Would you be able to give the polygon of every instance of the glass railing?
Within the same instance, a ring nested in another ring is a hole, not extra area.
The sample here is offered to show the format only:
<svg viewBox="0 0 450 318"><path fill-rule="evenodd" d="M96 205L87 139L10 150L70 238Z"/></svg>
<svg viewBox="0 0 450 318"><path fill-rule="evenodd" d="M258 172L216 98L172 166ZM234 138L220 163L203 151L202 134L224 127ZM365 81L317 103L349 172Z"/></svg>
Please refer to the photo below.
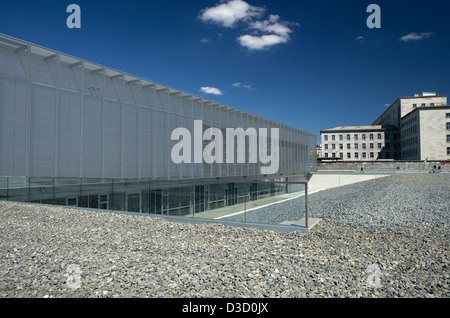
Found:
<svg viewBox="0 0 450 318"><path fill-rule="evenodd" d="M121 212L128 212L189 218L214 220L222 222L235 222L277 225L291 225L303 227L308 227L307 208L307 182L292 182L285 179L269 180L223 181L207 182L199 180L178 182L135 179L95 179L61 178L7 177L0 177L0 200L72 207Z"/></svg>

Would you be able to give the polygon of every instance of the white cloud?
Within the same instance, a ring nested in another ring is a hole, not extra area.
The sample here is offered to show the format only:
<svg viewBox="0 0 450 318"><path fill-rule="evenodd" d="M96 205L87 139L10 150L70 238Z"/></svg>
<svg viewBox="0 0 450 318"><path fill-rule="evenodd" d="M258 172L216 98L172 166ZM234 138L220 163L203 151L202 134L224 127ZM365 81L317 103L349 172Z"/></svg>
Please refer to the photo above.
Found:
<svg viewBox="0 0 450 318"><path fill-rule="evenodd" d="M281 43L287 43L290 39L290 35L293 31L289 26L299 26L299 24L290 22L280 21L280 16L271 14L267 20L257 20L262 17L266 10L264 8L253 6L242 0L222 0L221 3L211 8L207 8L201 11L200 17L204 23L211 22L227 27L235 27L239 21L247 22L247 28L248 34L239 36L237 40L240 45L251 50L264 50Z"/></svg>
<svg viewBox="0 0 450 318"><path fill-rule="evenodd" d="M290 33L293 32L287 25L300 25L297 23L283 22L279 22L280 17L277 15L270 15L268 20L262 21L258 21L249 23L249 27L258 31L265 33L270 33L272 34L256 35L246 35L238 37L238 42L243 46L251 50L262 50L281 43L287 43L290 39Z"/></svg>
<svg viewBox="0 0 450 318"><path fill-rule="evenodd" d="M202 87L200 90L200 92L207 94L218 95L223 95L223 93L220 89L213 87Z"/></svg>
<svg viewBox="0 0 450 318"><path fill-rule="evenodd" d="M288 38L290 33L293 31L286 26L289 24L294 24L294 23L280 22L279 21L280 17L277 15L270 15L268 20L262 21L251 22L248 27L258 30L269 33L274 33L283 37L284 37ZM297 24L295 23L296 26Z"/></svg>
<svg viewBox="0 0 450 318"><path fill-rule="evenodd" d="M233 27L240 21L246 21L251 18L261 16L265 12L264 8L252 6L246 2L241 0L232 0L227 2L223 2L219 4L214 7L205 9L201 11L200 19L205 22L210 22L215 23L221 25L225 27Z"/></svg>
<svg viewBox="0 0 450 318"><path fill-rule="evenodd" d="M358 36L356 39L360 41L364 41L365 39L365 37L363 36Z"/></svg>
<svg viewBox="0 0 450 318"><path fill-rule="evenodd" d="M273 34L271 35L256 36L250 35L239 36L238 41L242 46L246 47L251 50L262 50L281 43L285 43L288 42L288 38L283 37L278 35Z"/></svg>
<svg viewBox="0 0 450 318"><path fill-rule="evenodd" d="M243 84L239 82L235 82L237 83L233 83L232 86L233 87L239 88L243 88L247 89L251 91L255 91L256 89L251 86L253 85L247 84Z"/></svg>
<svg viewBox="0 0 450 318"><path fill-rule="evenodd" d="M403 36L400 39L400 41L406 42L411 41L418 41L430 38L430 37L434 34L430 32L422 33L418 34L418 33L413 32Z"/></svg>
<svg viewBox="0 0 450 318"><path fill-rule="evenodd" d="M202 43L209 43L210 41L210 39L206 38L204 38L199 41Z"/></svg>

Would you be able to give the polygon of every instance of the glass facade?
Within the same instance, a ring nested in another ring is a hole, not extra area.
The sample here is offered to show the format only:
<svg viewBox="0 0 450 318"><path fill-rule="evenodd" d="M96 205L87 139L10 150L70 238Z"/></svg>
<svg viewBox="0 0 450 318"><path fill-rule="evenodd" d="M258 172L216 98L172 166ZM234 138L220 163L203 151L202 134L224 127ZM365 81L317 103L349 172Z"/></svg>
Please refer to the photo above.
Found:
<svg viewBox="0 0 450 318"><path fill-rule="evenodd" d="M197 182L178 183L168 182L156 182L152 180L124 179L85 179L63 178L7 177L0 177L0 200L86 208L98 210L141 213L148 214L252 223L271 224L294 224L305 227L307 223L307 186L306 182L289 181L286 177L273 180L252 180L231 182L227 183L201 180Z"/></svg>

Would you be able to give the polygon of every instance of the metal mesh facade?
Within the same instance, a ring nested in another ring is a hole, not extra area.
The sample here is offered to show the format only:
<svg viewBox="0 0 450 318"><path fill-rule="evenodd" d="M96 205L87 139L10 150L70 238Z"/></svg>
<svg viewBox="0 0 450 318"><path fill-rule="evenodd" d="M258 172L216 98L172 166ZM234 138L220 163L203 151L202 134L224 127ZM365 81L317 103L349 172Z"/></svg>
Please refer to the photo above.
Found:
<svg viewBox="0 0 450 318"><path fill-rule="evenodd" d="M170 139L173 129L183 127L194 132L194 120L203 120L203 131L213 126L224 132L228 128L279 128L279 169L277 174L305 174L316 170L316 139L315 135L224 105L153 82L0 34L0 175L36 177L161 179L166 180L229 177L259 176L261 163L187 163L175 164L171 159L171 150L177 142ZM248 159L249 151L248 146L245 150Z"/></svg>

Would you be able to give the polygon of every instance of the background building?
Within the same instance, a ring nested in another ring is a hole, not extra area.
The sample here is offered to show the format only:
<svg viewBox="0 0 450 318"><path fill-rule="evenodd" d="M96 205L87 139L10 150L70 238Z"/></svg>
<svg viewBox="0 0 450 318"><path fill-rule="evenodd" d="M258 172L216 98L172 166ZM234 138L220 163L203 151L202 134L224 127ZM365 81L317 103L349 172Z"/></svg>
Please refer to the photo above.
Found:
<svg viewBox="0 0 450 318"><path fill-rule="evenodd" d="M353 126L339 127L327 130L321 131L322 143L324 159L338 158L339 160L350 161L371 161L388 158L393 159L397 158L398 154L396 149L397 143L397 135L394 127L386 128L379 125L377 126Z"/></svg>
<svg viewBox="0 0 450 318"><path fill-rule="evenodd" d="M406 160L450 160L450 108L447 104L447 96L429 92L424 92L410 97L403 97L398 99L370 126L355 126L339 127L327 130L321 131L322 145L325 159L335 157L345 161L366 160L370 161L383 159ZM368 141L360 143L361 138L369 136ZM373 136L373 141L369 138Z"/></svg>
<svg viewBox="0 0 450 318"><path fill-rule="evenodd" d="M286 184L270 183L291 180L308 181L310 174L316 170L316 136L259 116L119 71L4 35L0 35L0 178L0 198L86 207L138 212L188 214L240 203L246 198L254 199L285 193L290 190ZM195 119L203 122L202 132L211 127L218 128L225 134L226 128L256 128L279 128L279 171L272 175L261 175L261 163L249 163L249 141L245 147L246 163L174 163L171 159L171 150L178 142L171 139L173 129L184 127L193 133Z"/></svg>

